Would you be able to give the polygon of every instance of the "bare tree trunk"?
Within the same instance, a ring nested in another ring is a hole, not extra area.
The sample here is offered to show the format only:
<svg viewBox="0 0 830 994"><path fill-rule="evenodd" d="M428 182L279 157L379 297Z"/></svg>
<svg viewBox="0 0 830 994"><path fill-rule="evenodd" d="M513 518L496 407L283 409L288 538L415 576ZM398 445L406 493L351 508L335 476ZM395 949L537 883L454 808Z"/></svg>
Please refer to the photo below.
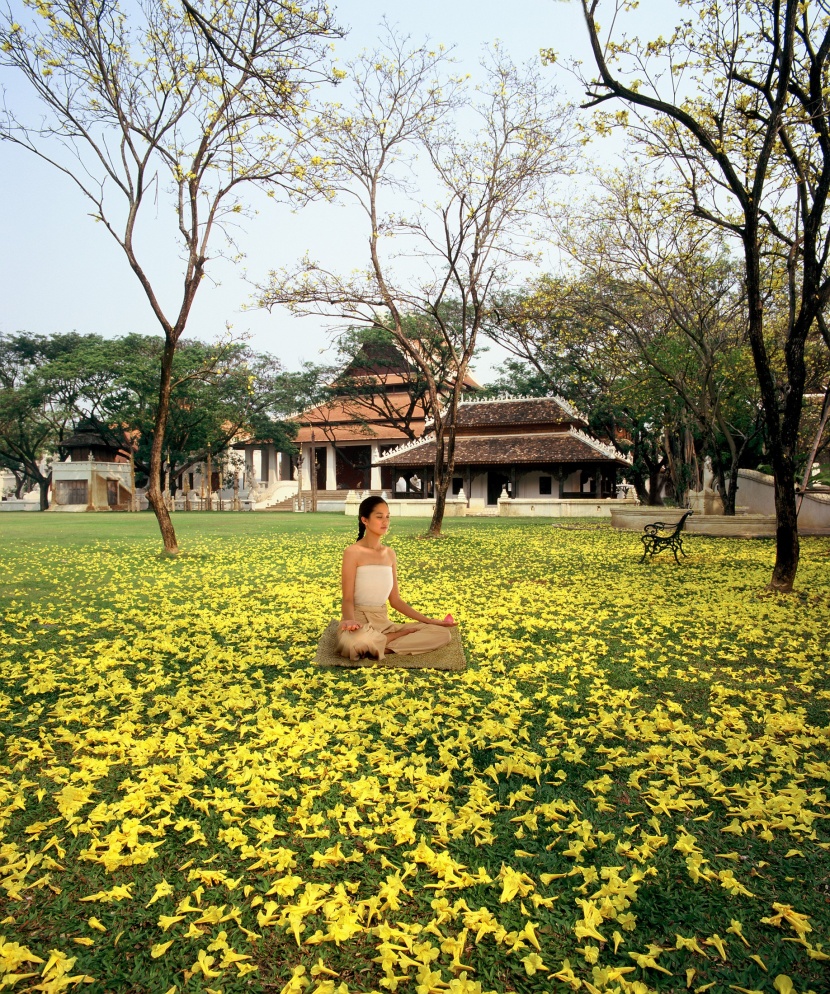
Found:
<svg viewBox="0 0 830 994"><path fill-rule="evenodd" d="M649 472L648 491L648 506L663 506L663 501L660 495L660 485L661 467L658 461L648 465Z"/></svg>
<svg viewBox="0 0 830 994"><path fill-rule="evenodd" d="M48 500L48 491L51 480L51 473L48 477L39 479L38 481L39 487L39 498L40 510L44 511L48 510L49 503Z"/></svg>
<svg viewBox="0 0 830 994"><path fill-rule="evenodd" d="M749 338L761 394L762 405L771 452L775 492L776 524L776 558L769 589L781 592L792 592L800 555L797 521L794 456L805 376L802 350L800 360L793 347L797 335L793 331L785 349L789 376L789 392L783 417L779 413L778 396L763 334L763 299L760 275L760 241L754 217L748 219L743 241L746 262ZM797 403L793 403L797 392Z"/></svg>
<svg viewBox="0 0 830 994"><path fill-rule="evenodd" d="M734 516L734 496L732 493L732 488L728 488L722 460L715 444L713 435L713 454L711 457L715 477L716 476L719 494L723 510L725 516Z"/></svg>
<svg viewBox="0 0 830 994"><path fill-rule="evenodd" d="M631 475L636 495L641 505L649 505L649 494L643 473L631 471Z"/></svg>
<svg viewBox="0 0 830 994"><path fill-rule="evenodd" d="M447 494L451 484L455 466L456 419L457 411L460 400L460 388L466 375L466 360L460 367L448 408L440 420L436 415L436 453L434 467L435 506L432 519L427 533L428 537L440 537L446 505Z"/></svg>
<svg viewBox="0 0 830 994"><path fill-rule="evenodd" d="M435 538L440 537L441 533L446 500L447 481L444 462L445 458L445 424L440 424L436 416L436 451L434 465L434 481L435 503L432 518L427 533L427 537Z"/></svg>
<svg viewBox="0 0 830 994"><path fill-rule="evenodd" d="M175 532L161 487L162 452L170 399L172 366L177 340L169 334L165 338L165 344L162 357L159 396L150 461L147 497L157 519L164 546L165 554L173 556L179 553Z"/></svg>
<svg viewBox="0 0 830 994"><path fill-rule="evenodd" d="M433 515L427 535L434 538L440 537L445 510L447 489L448 480L444 479L440 483L436 482L435 491L435 503Z"/></svg>
<svg viewBox="0 0 830 994"><path fill-rule="evenodd" d="M775 503L777 523L776 538L776 559L772 578L769 585L770 589L782 592L791 592L799 561L800 545L798 533L794 467L791 458L780 458L773 461L775 488Z"/></svg>
<svg viewBox="0 0 830 994"><path fill-rule="evenodd" d="M727 489L725 483L721 495L721 499L725 516L735 516L736 512L736 502L738 486L738 478L739 466L737 460L731 464Z"/></svg>

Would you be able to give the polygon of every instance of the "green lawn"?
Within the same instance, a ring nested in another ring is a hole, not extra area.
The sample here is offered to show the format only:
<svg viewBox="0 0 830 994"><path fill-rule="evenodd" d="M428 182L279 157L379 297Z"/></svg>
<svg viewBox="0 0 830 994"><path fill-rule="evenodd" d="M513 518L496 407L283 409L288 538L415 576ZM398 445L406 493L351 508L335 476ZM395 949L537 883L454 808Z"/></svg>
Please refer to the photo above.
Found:
<svg viewBox="0 0 830 994"><path fill-rule="evenodd" d="M317 636L338 609L339 555L355 529L342 515L175 515L183 556L164 558L151 515L0 514L0 937L0 989L133 992L274 990L288 994L385 991L413 994L569 991L644 994L648 991L830 991L830 721L830 539L804 538L797 590L790 598L764 594L774 555L772 542L689 538L682 566L663 556L641 567L638 536L586 521L453 520L443 541L421 541L425 520L395 520L390 538L398 553L402 595L425 612L455 614L461 625L470 666L462 674L381 669L317 671L312 663Z"/></svg>

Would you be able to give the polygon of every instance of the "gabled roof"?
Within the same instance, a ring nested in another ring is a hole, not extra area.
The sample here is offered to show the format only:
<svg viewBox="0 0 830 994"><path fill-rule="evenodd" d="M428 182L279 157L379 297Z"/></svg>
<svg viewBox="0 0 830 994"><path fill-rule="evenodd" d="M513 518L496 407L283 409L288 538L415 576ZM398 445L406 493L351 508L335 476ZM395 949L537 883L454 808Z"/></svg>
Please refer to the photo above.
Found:
<svg viewBox="0 0 830 994"><path fill-rule="evenodd" d="M558 396L549 397L500 397L488 400L463 398L459 404L456 422L457 427L466 428L490 426L555 425L582 424L587 426L587 420L568 401Z"/></svg>
<svg viewBox="0 0 830 994"><path fill-rule="evenodd" d="M411 363L394 343L390 342L375 342L370 345L363 345L358 352L339 375L346 377L385 376L392 374L403 376L415 371Z"/></svg>
<svg viewBox="0 0 830 994"><path fill-rule="evenodd" d="M400 412L401 423L410 406L410 397L406 394L387 394L385 404L389 417L372 405L356 398L319 406L306 411L294 419L301 423L296 442L311 442L311 431L315 431L315 440L322 443L327 437L339 441L386 438L392 441L408 438L412 435L390 423L391 414ZM416 406L409 420L410 427L417 433L423 432L426 414L420 406Z"/></svg>
<svg viewBox="0 0 830 994"><path fill-rule="evenodd" d="M526 434L511 434L461 435L456 437L455 462L457 467L469 465L529 464L568 464L609 463L629 467L632 461L616 449L571 426L565 430L556 430ZM375 464L380 466L425 467L434 465L436 449L434 433L398 448L377 459Z"/></svg>

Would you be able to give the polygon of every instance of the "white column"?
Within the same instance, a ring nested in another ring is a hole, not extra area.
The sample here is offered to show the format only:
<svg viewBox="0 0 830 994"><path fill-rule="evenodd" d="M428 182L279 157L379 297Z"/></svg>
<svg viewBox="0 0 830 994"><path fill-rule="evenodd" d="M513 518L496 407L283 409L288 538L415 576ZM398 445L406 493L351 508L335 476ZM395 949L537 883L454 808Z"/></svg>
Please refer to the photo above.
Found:
<svg viewBox="0 0 830 994"><path fill-rule="evenodd" d="M302 468L302 490L311 490L311 480L310 475L312 455L312 447L310 443L303 443L302 448L303 461Z"/></svg>
<svg viewBox="0 0 830 994"><path fill-rule="evenodd" d="M251 455L254 477L255 481L260 481L262 478L261 472L262 464L262 451L258 448L252 448L252 457Z"/></svg>
<svg viewBox="0 0 830 994"><path fill-rule="evenodd" d="M326 447L326 490L336 490L336 452L333 444L328 443Z"/></svg>
<svg viewBox="0 0 830 994"><path fill-rule="evenodd" d="M381 470L379 466L372 465L371 469L370 484L370 489L375 490L381 489ZM371 460L373 464L379 456L379 446L374 443L371 446Z"/></svg>

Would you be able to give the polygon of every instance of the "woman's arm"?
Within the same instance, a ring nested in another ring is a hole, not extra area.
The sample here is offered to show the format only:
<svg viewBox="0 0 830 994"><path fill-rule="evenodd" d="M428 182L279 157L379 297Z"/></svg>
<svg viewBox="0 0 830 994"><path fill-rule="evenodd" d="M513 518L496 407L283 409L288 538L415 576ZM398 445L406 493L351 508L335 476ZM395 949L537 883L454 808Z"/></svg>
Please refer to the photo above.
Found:
<svg viewBox="0 0 830 994"><path fill-rule="evenodd" d="M396 557L393 557L392 563L393 581L392 590L387 600L392 608L407 617L421 623L450 627L455 626L455 622L449 614L444 620L428 617L415 610L401 598L398 587L396 567Z"/></svg>
<svg viewBox="0 0 830 994"><path fill-rule="evenodd" d="M354 605L354 593L357 563L357 557L351 546L344 550L341 574L342 597L340 631L354 631L360 627L354 619L355 614Z"/></svg>

